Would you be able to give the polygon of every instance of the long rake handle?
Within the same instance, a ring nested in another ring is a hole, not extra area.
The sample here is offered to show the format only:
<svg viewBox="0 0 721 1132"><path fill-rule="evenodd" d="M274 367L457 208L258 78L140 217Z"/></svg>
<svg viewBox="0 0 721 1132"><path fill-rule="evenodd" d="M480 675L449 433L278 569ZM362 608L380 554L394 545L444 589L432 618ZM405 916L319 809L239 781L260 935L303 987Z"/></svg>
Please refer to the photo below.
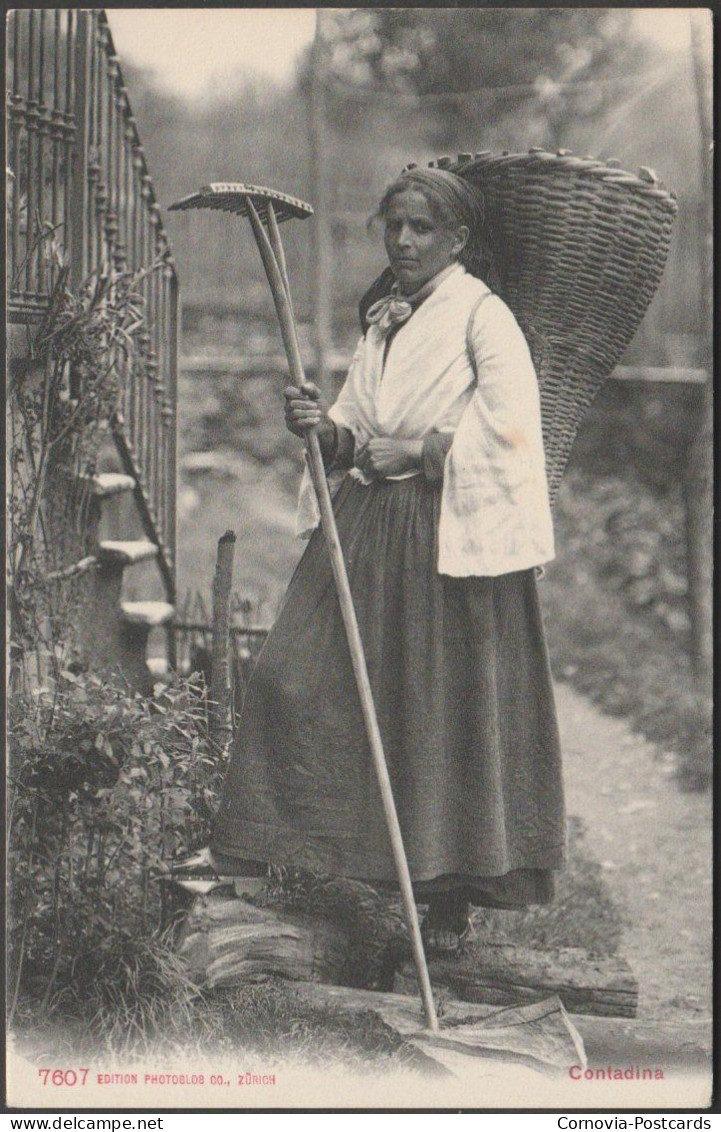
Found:
<svg viewBox="0 0 721 1132"><path fill-rule="evenodd" d="M314 429L305 436L311 475L319 504L322 526L328 549L368 739L390 839L428 1029L438 1033L439 1027L421 935L410 875L373 699L364 652L331 500L317 434ZM272 292L292 378L299 388L306 383L290 299L289 286L277 227L271 218L272 204L268 202L270 240L252 203L248 198L248 214Z"/></svg>

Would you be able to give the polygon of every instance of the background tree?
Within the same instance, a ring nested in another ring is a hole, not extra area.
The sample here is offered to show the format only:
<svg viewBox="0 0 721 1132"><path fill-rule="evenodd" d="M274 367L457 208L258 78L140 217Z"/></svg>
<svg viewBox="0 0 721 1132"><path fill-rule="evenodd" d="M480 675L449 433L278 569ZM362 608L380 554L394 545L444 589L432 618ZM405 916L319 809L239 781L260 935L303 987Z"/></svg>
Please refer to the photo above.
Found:
<svg viewBox="0 0 721 1132"><path fill-rule="evenodd" d="M603 84L621 74L642 72L648 64L652 50L632 32L633 13L585 9L488 9L480 22L478 11L406 8L328 12L323 24L328 46L328 73L337 88L384 90L406 95L414 94L426 99L428 144L450 146L479 125L471 103L467 112L454 96L485 94L487 118L483 126L516 134L519 106L526 106L519 125L526 145L530 130L533 144L560 145L567 125L580 115L588 123L604 111Z"/></svg>

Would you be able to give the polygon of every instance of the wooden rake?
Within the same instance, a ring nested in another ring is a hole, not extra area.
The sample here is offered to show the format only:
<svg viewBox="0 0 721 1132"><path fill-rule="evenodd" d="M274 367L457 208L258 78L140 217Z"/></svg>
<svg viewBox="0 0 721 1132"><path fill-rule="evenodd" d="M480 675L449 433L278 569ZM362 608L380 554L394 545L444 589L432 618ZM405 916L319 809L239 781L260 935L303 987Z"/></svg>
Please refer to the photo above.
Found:
<svg viewBox="0 0 721 1132"><path fill-rule="evenodd" d="M428 1030L437 1034L439 1027L408 866L368 675L366 661L331 500L316 429L307 431L305 440L311 476L319 507L322 527L328 548L366 730L390 839ZM278 225L289 218L306 218L314 214L311 206L286 194L258 186L239 183L213 183L171 205L171 210L214 209L229 212L249 219L273 296L291 377L297 387L302 388L306 382L299 346L284 252Z"/></svg>

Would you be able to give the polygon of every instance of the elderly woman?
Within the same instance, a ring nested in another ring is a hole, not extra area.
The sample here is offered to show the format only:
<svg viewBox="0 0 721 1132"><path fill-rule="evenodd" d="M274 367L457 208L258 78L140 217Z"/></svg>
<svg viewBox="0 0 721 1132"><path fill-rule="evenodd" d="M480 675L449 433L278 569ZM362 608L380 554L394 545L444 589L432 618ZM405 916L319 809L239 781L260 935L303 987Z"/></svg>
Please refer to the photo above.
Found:
<svg viewBox="0 0 721 1132"><path fill-rule="evenodd" d="M481 262L482 200L462 179L446 171L411 169L389 186L379 206L393 281L390 291L365 310L366 329L339 397L329 409L316 386L286 389L286 426L297 435L316 427L328 471L343 475L334 504L416 898L429 906L421 929L428 951L457 951L468 924L469 904L513 909L552 898L553 874L564 858L564 815L557 725L534 569L553 557L553 535L544 466L538 387L527 344L510 310L477 275ZM328 557L307 475L301 490L300 533L313 532L247 690L238 743L229 769L211 847L219 869L247 874L266 861L388 885L394 881L394 868Z"/></svg>

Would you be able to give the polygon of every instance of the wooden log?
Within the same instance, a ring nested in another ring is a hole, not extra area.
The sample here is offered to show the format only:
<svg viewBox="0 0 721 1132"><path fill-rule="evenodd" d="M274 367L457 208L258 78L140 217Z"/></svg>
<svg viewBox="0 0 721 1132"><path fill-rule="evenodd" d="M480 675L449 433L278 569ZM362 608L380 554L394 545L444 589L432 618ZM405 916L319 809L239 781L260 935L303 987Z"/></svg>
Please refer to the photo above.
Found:
<svg viewBox="0 0 721 1132"><path fill-rule="evenodd" d="M218 894L198 897L187 915L179 940L179 955L186 961L189 975L202 985L210 987L235 985L262 980L271 974L297 980L332 982L341 979L349 947L347 934L334 923L298 913L261 908L235 897L225 897Z"/></svg>
<svg viewBox="0 0 721 1132"><path fill-rule="evenodd" d="M459 957L431 960L429 966L432 984L437 989L443 987L462 1001L500 1006L535 1002L549 995L556 994L570 1013L635 1018L638 999L638 984L628 964L618 956L597 957L580 948L564 948L537 950L500 943L473 943ZM412 994L414 984L414 968L406 961L398 971L394 985L396 990Z"/></svg>
<svg viewBox="0 0 721 1132"><path fill-rule="evenodd" d="M427 1027L413 964L407 964L408 994L358 990L332 984L341 979L351 943L342 928L324 920L292 911L255 907L245 900L221 895L198 896L187 916L179 941L179 955L184 959L190 976L203 986L214 987L261 981L273 974L292 980L294 994L311 1007L334 1009L353 1014L373 1013L431 1062L455 1073L469 1072L470 1059L482 1058L524 1064L539 1071L564 1072L570 1064L586 1065L583 1043L557 994L545 995L541 1001L525 1002L501 1009L483 1002L458 1001L444 988L435 987L441 1031L431 1032Z"/></svg>

